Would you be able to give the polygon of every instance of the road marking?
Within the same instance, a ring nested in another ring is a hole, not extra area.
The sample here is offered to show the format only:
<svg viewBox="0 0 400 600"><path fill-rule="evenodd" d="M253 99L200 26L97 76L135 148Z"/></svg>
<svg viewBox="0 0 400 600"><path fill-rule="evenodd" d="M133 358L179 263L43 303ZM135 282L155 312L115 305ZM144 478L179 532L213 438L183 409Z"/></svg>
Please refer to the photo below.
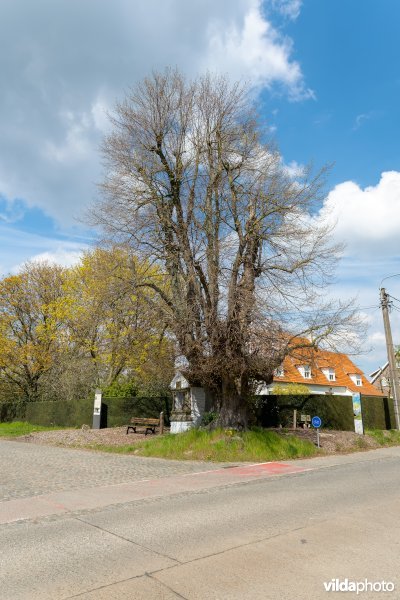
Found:
<svg viewBox="0 0 400 600"><path fill-rule="evenodd" d="M279 474L301 472L311 470L303 467L299 467L289 464L269 461L264 463L257 463L241 465L236 465L205 471L184 474L183 477L188 477L208 475L212 474L217 475L233 475L237 476L250 475L275 475Z"/></svg>

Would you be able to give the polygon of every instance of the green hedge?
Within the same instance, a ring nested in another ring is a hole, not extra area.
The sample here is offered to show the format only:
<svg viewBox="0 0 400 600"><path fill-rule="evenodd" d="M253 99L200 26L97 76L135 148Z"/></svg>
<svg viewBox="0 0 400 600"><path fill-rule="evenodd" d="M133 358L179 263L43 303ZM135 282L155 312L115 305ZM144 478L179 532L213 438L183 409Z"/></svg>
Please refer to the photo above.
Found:
<svg viewBox="0 0 400 600"><path fill-rule="evenodd" d="M68 401L38 402L26 404L26 413L23 419L33 424L49 426L53 425L64 427L80 427L84 424L92 426L94 399ZM101 427L111 427L127 425L132 416L157 418L162 410L164 413L165 421L168 425L171 405L171 399L167 397L140 397L124 398L118 397L112 398L103 398Z"/></svg>
<svg viewBox="0 0 400 600"><path fill-rule="evenodd" d="M75 427L81 427L83 424L92 425L93 404L93 399L87 399L85 400L62 401L46 402L35 402L27 404L26 411L26 421L33 424L46 426Z"/></svg>
<svg viewBox="0 0 400 600"><path fill-rule="evenodd" d="M263 427L291 426L293 421L293 410L297 409L299 418L301 413L321 416L323 428L354 431L352 398L348 396L315 395L305 396L270 396L258 396L255 403L256 409L256 421ZM22 401L0 402L0 423L16 420L25 420L33 424L48 426L54 425L64 427L80 427L84 424L92 425L93 411L93 398L83 400L44 402L35 402L27 403ZM102 427L126 426L132 416L157 418L160 412L164 411L165 421L168 426L171 407L171 397L159 397L103 398L102 417ZM364 429L395 429L393 401L386 398L362 396L361 400Z"/></svg>
<svg viewBox="0 0 400 600"><path fill-rule="evenodd" d="M138 396L129 398L113 397L103 397L102 406L102 414L104 418L102 426L112 427L126 425L133 416L139 417L158 418L161 412L164 412L165 423L169 425L169 418L171 410L172 399L169 397L142 397Z"/></svg>
<svg viewBox="0 0 400 600"><path fill-rule="evenodd" d="M260 424L265 427L275 427L279 426L288 427L292 426L293 420L293 410L297 408L299 420L301 413L313 416L321 416L323 427L332 429L354 431L354 421L352 400L350 396L323 395L295 396L271 395L257 398L257 417ZM394 429L396 425L394 415L393 400L386 398L361 396L362 413L364 429Z"/></svg>
<svg viewBox="0 0 400 600"><path fill-rule="evenodd" d="M364 429L395 429L396 427L394 412L394 407L392 399L377 397L370 397L362 396L361 401L362 413Z"/></svg>
<svg viewBox="0 0 400 600"><path fill-rule="evenodd" d="M288 427L292 426L293 422L293 410L297 408L299 420L301 413L313 416L319 415L322 420L323 427L332 429L354 431L354 421L352 403L352 398L348 396L316 395L282 396L284 395L271 395L258 398L258 419L263 427L279 426Z"/></svg>
<svg viewBox="0 0 400 600"><path fill-rule="evenodd" d="M0 402L0 422L25 421L26 419L26 409L27 403L22 400L15 400L13 401L4 401Z"/></svg>

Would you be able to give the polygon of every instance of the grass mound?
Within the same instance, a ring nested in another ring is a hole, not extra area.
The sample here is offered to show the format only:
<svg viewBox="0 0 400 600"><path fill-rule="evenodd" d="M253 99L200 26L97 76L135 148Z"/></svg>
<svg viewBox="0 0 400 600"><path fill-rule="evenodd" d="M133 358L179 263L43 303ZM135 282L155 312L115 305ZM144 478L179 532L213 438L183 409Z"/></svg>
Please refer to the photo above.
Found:
<svg viewBox="0 0 400 600"><path fill-rule="evenodd" d="M367 430L366 433L374 439L382 446L391 446L400 445L400 431L396 430Z"/></svg>
<svg viewBox="0 0 400 600"><path fill-rule="evenodd" d="M58 429L62 429L59 427L47 427L19 421L19 422L0 423L0 437L16 437L30 434L30 433L38 431L44 431Z"/></svg>
<svg viewBox="0 0 400 600"><path fill-rule="evenodd" d="M127 453L133 452L137 455L182 460L201 460L221 462L251 461L258 462L314 456L317 452L315 445L308 441L300 439L290 435L281 436L275 432L261 429L256 429L239 433L232 430L222 430L208 431L192 429L184 433L151 438L147 440L138 442L134 445L115 448L107 447L102 449L116 452Z"/></svg>

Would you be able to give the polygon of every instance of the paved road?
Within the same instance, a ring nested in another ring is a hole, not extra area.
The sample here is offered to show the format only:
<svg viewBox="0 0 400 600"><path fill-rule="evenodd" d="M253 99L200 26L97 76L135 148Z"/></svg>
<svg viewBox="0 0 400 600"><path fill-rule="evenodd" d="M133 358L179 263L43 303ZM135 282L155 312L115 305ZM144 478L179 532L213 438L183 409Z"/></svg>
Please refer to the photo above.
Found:
<svg viewBox="0 0 400 600"><path fill-rule="evenodd" d="M45 516L35 515L38 505L31 499L31 517L20 521L14 509L27 500L20 498L0 503L0 513L4 524L0 526L0 599L5 600L63 600L78 598L83 600L154 599L293 599L327 598L323 583L335 579L390 581L398 587L393 593L386 592L383 597L400 598L399 560L400 556L400 449L395 448L353 455L232 469L204 469L199 474L174 472L145 482L131 481L97 487L70 489L46 491L40 498L48 506ZM12 454L17 445L22 461L26 446L10 441L4 449ZM84 496L88 508L78 510L73 502ZM363 593L357 598L378 598L380 593ZM73 480L73 459L65 480ZM103 460L103 455L90 454L94 459ZM70 457L74 450L66 450L65 457ZM355 594L347 593L345 598L356 598Z"/></svg>
<svg viewBox="0 0 400 600"><path fill-rule="evenodd" d="M0 441L0 501L15 498L26 498L51 492L94 487L102 485L110 485L151 478L165 477L169 475L202 471L219 467L202 462L169 461L160 459L113 455L82 450L61 448L27 443Z"/></svg>

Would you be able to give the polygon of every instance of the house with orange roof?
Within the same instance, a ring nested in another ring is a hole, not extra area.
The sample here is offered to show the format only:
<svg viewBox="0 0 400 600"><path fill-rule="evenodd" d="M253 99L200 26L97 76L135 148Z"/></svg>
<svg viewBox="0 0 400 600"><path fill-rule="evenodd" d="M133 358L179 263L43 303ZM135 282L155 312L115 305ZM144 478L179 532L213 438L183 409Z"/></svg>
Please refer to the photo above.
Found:
<svg viewBox="0 0 400 600"><path fill-rule="evenodd" d="M259 386L258 394L265 395L273 394L277 387L284 387L290 384L304 384L309 390L310 394L323 394L347 396L352 396L355 392L367 396L385 397L384 393L371 384L363 372L350 359L346 354L315 348L306 345L302 347L294 348L285 358L282 364L275 371L271 384Z"/></svg>

